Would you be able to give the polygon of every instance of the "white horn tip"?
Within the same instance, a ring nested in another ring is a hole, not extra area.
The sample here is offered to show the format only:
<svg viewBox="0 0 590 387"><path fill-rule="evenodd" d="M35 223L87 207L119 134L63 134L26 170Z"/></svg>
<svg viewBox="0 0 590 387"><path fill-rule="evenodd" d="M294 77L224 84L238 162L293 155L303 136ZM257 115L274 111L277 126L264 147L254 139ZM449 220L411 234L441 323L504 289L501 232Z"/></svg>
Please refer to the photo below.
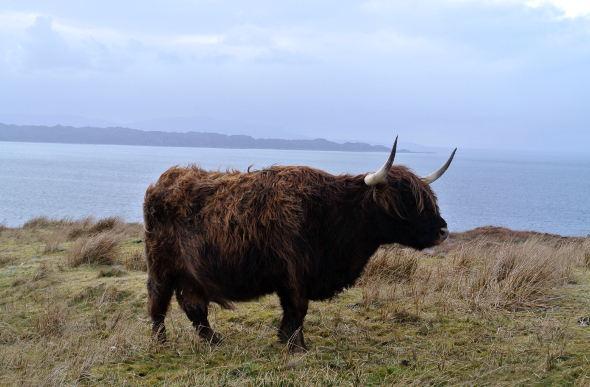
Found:
<svg viewBox="0 0 590 387"><path fill-rule="evenodd" d="M442 176L446 171L450 165L454 157L457 150L457 148L456 147L447 161L440 169L433 173L427 176L421 178L425 183L430 184L432 183Z"/></svg>
<svg viewBox="0 0 590 387"><path fill-rule="evenodd" d="M386 178L387 174L393 163L396 153L398 136L397 135L391 152L388 160L378 171L365 176L364 180L366 185L373 186L377 184Z"/></svg>

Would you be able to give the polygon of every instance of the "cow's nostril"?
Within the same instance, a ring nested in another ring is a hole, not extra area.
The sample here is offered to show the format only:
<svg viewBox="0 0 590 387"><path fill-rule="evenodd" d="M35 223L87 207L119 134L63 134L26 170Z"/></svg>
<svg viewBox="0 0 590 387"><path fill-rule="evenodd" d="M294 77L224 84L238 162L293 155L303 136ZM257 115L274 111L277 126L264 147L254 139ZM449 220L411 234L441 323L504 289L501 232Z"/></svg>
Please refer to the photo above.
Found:
<svg viewBox="0 0 590 387"><path fill-rule="evenodd" d="M449 233L449 231L447 227L442 227L444 228L441 228L439 232L440 232L441 240L442 241L443 241L448 237Z"/></svg>

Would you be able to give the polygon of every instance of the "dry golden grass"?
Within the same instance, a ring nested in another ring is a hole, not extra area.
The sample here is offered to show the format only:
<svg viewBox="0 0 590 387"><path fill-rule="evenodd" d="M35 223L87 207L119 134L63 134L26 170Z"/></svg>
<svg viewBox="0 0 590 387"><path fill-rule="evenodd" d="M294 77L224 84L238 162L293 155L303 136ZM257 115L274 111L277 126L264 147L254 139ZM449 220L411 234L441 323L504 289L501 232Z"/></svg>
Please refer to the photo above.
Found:
<svg viewBox="0 0 590 387"><path fill-rule="evenodd" d="M70 218L64 218L60 219L50 218L46 216L40 216L31 219L23 224L23 228L26 229L35 230L39 228L46 228L55 226L59 226L70 222Z"/></svg>
<svg viewBox="0 0 590 387"><path fill-rule="evenodd" d="M35 329L37 334L43 337L48 337L61 336L65 330L68 318L69 307L61 301L56 303L48 305L47 309L36 317Z"/></svg>
<svg viewBox="0 0 590 387"><path fill-rule="evenodd" d="M125 260L125 269L128 270L147 271L147 265L144 251L135 249L127 253Z"/></svg>
<svg viewBox="0 0 590 387"><path fill-rule="evenodd" d="M88 217L76 222L71 223L69 230L69 239L72 240L82 236L90 236L102 233L108 231L113 231L115 230L120 231L125 228L125 222L121 217L115 216L104 218L95 221L93 217Z"/></svg>
<svg viewBox="0 0 590 387"><path fill-rule="evenodd" d="M452 300L456 303L460 301L470 308L484 309L499 308L514 310L541 306L554 297L553 289L564 284L569 280L572 268L577 262L579 254L574 251L579 247L579 242L553 247L546 244L536 236L520 243L502 242L492 242L484 239L466 243L459 248L430 264L422 266L413 281L415 287L424 288L423 292Z"/></svg>
<svg viewBox="0 0 590 387"><path fill-rule="evenodd" d="M71 267L76 267L83 264L98 265L110 265L115 263L120 249L119 245L123 238L120 234L112 231L108 231L80 238L73 243L68 254L68 262Z"/></svg>
<svg viewBox="0 0 590 387"><path fill-rule="evenodd" d="M369 282L379 281L386 283L406 282L411 280L417 271L419 264L419 255L412 250L397 246L385 246L378 250L364 270L364 274L359 283L359 286Z"/></svg>
<svg viewBox="0 0 590 387"><path fill-rule="evenodd" d="M581 260L581 264L585 266L586 267L590 267L590 234L584 241L582 245L582 249L583 251Z"/></svg>
<svg viewBox="0 0 590 387"><path fill-rule="evenodd" d="M67 236L67 232L62 228L60 228L55 231L51 233L44 237L45 244L42 250L43 254L47 254L59 251L61 250L60 245L68 240Z"/></svg>
<svg viewBox="0 0 590 387"><path fill-rule="evenodd" d="M107 231L116 229L117 228L123 228L125 223L121 217L115 216L100 219L93 225L89 228L88 233L91 234L96 234Z"/></svg>
<svg viewBox="0 0 590 387"><path fill-rule="evenodd" d="M50 239L57 240L61 243L78 239L79 237L96 235L106 231L113 231L125 237L132 237L141 238L143 233L143 225L138 223L125 223L123 219L118 216L114 216L103 218L97 220L91 216L77 220L67 217L60 219L50 218L46 216L40 216L32 219L26 222L21 229L11 229L21 234L38 239L40 238L46 240L48 245L51 244Z"/></svg>
<svg viewBox="0 0 590 387"><path fill-rule="evenodd" d="M89 235L88 231L95 223L94 217L87 217L71 223L67 229L68 235L68 240L73 240L81 236Z"/></svg>
<svg viewBox="0 0 590 387"><path fill-rule="evenodd" d="M51 271L50 267L46 261L42 261L38 266L35 271L31 274L31 281L38 281L40 280L48 277ZM14 284L13 282L13 286L15 286Z"/></svg>
<svg viewBox="0 0 590 387"><path fill-rule="evenodd" d="M104 267L100 268L100 270L98 274L98 277L122 277L126 275L126 273L121 267L115 266L116 267L107 266L109 267Z"/></svg>
<svg viewBox="0 0 590 387"><path fill-rule="evenodd" d="M326 302L311 302L304 327L310 353L293 357L275 338L282 311L277 296L264 297L256 301L236 304L235 310L224 310L212 304L210 315L212 326L224 340L220 346L211 346L197 338L188 320L173 301L167 321L169 344L156 346L150 339L150 323L146 311L146 289L140 225L118 225L99 234L78 236L75 241L68 241L70 223L38 223L22 229L5 229L0 236L0 261L10 264L0 268L0 385L76 385L109 386L132 385L190 386L201 385L254 386L465 385L564 385L581 386L590 384L590 327L579 324L578 319L590 316L590 271L585 257L590 253L590 240L526 233L491 228L453 235L447 244L424 253L387 245L372 258L357 286ZM64 265L76 244L110 233L118 234L118 243L109 261L116 265ZM42 253L49 236L62 231L60 247L68 250Z"/></svg>

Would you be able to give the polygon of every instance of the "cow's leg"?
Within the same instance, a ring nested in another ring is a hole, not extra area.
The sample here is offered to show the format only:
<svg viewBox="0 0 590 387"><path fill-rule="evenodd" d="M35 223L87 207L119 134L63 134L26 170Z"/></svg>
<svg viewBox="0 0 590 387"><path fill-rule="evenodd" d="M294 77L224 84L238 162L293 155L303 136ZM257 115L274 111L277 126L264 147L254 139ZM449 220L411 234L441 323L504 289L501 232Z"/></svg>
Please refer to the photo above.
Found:
<svg viewBox="0 0 590 387"><path fill-rule="evenodd" d="M283 317L279 328L278 335L280 342L288 344L291 353L299 353L308 352L304 342L303 329L303 322L307 312L308 304L307 298L295 295L296 294L285 292L279 292L280 303L283 309Z"/></svg>
<svg viewBox="0 0 590 387"><path fill-rule="evenodd" d="M196 299L194 294L188 287L183 287L176 290L176 298L182 310L184 311L194 327L198 331L199 336L213 344L217 344L221 343L221 339L215 334L210 325L207 317L208 315L208 301Z"/></svg>
<svg viewBox="0 0 590 387"><path fill-rule="evenodd" d="M164 321L173 292L173 288L170 281L166 280L158 280L149 275L147 284L148 294L148 311L152 321L152 338L156 339L159 342L166 342L166 331Z"/></svg>

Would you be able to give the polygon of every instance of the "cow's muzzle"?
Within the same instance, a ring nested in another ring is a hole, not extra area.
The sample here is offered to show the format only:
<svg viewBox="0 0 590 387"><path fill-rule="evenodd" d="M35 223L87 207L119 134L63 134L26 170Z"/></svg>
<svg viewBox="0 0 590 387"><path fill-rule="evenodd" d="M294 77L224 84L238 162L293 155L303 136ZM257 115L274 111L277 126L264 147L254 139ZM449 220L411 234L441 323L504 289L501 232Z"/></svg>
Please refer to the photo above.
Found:
<svg viewBox="0 0 590 387"><path fill-rule="evenodd" d="M446 240L449 235L449 231L447 227L444 227L439 230L439 238L438 243L441 243Z"/></svg>

